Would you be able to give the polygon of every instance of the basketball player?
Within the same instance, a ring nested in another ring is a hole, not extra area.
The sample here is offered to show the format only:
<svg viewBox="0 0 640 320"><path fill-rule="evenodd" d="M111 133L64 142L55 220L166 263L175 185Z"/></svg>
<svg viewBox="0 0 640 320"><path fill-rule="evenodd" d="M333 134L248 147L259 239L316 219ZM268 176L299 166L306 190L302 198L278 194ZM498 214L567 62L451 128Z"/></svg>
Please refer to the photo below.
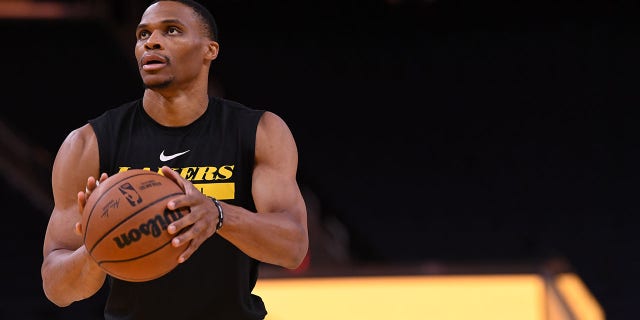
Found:
<svg viewBox="0 0 640 320"><path fill-rule="evenodd" d="M136 30L135 54L145 90L142 97L107 111L69 134L57 152L52 171L52 185L55 204L44 239L42 273L44 291L49 300L59 306L66 306L95 294L108 281L109 293L104 312L106 319L264 319L267 309L260 297L252 294L260 262L295 269L303 261L308 247L307 213L296 178L298 156L295 141L286 123L274 113L250 108L238 103L208 95L208 69L219 53L216 24L209 11L199 4L189 0L161 0L153 3L146 9ZM178 267L159 279L146 282L127 282L107 276L90 257L81 240L81 212L92 190L109 176L130 168L145 168L158 171L176 181L186 194L167 203L168 209L189 206L191 213L167 227L168 232L175 235L171 245L184 248ZM220 205L219 209L211 198L218 198Z"/></svg>

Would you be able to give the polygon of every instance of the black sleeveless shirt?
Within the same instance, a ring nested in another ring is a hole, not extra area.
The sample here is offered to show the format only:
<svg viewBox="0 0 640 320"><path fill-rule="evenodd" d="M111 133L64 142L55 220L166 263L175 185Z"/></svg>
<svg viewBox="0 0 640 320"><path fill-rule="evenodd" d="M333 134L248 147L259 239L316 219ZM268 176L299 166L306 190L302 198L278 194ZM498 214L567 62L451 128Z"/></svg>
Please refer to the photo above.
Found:
<svg viewBox="0 0 640 320"><path fill-rule="evenodd" d="M211 96L208 107L204 114L194 122L184 127L165 127L152 120L144 110L141 99L129 102L110 110L89 121L96 134L99 148L100 172L106 172L110 175L133 168L157 171L164 165L171 167L192 183L206 195L255 211L255 207L251 193L251 181L254 162L255 142L257 124L264 111L251 109L236 102ZM105 320L178 319L182 320L219 319L229 320L242 319L263 319L267 314L261 297L251 294L258 277L258 261L249 257L219 235L215 234L205 241L189 259L161 278L146 282L128 282L109 277L110 290L105 309Z"/></svg>

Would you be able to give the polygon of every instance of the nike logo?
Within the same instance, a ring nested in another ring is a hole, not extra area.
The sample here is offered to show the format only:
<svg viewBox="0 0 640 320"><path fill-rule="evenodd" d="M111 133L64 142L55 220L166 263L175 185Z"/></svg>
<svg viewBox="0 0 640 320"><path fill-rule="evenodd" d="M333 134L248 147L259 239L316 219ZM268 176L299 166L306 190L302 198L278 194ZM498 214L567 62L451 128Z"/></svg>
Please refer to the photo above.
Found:
<svg viewBox="0 0 640 320"><path fill-rule="evenodd" d="M185 154L189 152L190 150L170 155L165 155L163 150L160 155L160 161L164 162L168 161Z"/></svg>

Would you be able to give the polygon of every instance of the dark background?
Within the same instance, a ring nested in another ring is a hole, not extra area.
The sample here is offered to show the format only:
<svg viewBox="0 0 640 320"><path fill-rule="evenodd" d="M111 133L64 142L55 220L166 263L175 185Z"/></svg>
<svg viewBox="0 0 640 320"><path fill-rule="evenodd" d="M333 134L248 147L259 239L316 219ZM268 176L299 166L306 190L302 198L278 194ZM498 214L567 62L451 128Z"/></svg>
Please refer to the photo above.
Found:
<svg viewBox="0 0 640 320"><path fill-rule="evenodd" d="M239 0L206 2L219 23L221 54L211 67L215 93L253 107L271 110L285 119L297 140L300 159L299 180L306 196L317 200L318 221L330 233L338 222L347 232L346 247L352 264L405 265L433 261L469 264L535 262L559 257L567 260L603 306L608 319L633 319L637 312L640 257L636 236L638 204L637 187L640 131L637 124L640 21L636 2L480 1L273 1L266 3ZM42 242L50 209L50 168L55 154L67 133L113 105L138 97L142 91L133 56L134 29L147 1L100 1L89 17L79 15L63 18L0 18L3 34L1 56L2 120L2 201L10 207L4 213L9 255L0 261L6 286L0 304L0 319L88 319L84 312L99 315L101 306L91 299L60 310L44 299L39 276ZM67 1L71 8L79 8L84 1Z"/></svg>

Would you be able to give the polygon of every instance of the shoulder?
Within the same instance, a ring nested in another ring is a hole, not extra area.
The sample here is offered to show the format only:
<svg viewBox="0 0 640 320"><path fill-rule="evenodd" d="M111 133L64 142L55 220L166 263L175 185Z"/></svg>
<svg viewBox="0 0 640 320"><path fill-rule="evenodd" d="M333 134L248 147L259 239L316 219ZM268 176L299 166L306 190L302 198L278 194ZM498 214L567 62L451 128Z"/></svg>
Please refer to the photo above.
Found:
<svg viewBox="0 0 640 320"><path fill-rule="evenodd" d="M99 169L98 162L98 147L95 133L91 125L87 124L70 132L66 137L56 155L53 166L53 171L55 176L63 176L72 173L76 175L79 173L86 178L91 175L95 175ZM60 172L65 173L62 175L55 174Z"/></svg>
<svg viewBox="0 0 640 320"><path fill-rule="evenodd" d="M90 124L86 124L81 127L75 129L69 133L63 142L58 152L58 156L64 156L70 153L77 156L79 151L81 154L85 151L91 151L89 152L97 151L97 141L94 129Z"/></svg>
<svg viewBox="0 0 640 320"><path fill-rule="evenodd" d="M278 132L283 133L290 133L288 126L284 120L278 115L270 111L264 111L260 119L259 124L259 130L265 131L267 133L271 132L276 133Z"/></svg>
<svg viewBox="0 0 640 320"><path fill-rule="evenodd" d="M263 114L264 110L259 109L248 106L247 105L234 100L219 97L211 96L210 99L210 105L217 109L228 112L240 113L249 114Z"/></svg>
<svg viewBox="0 0 640 320"><path fill-rule="evenodd" d="M297 147L293 136L286 122L279 116L273 112L265 111L259 119L256 135L256 159L263 159L269 158L282 163L293 161L297 161Z"/></svg>

